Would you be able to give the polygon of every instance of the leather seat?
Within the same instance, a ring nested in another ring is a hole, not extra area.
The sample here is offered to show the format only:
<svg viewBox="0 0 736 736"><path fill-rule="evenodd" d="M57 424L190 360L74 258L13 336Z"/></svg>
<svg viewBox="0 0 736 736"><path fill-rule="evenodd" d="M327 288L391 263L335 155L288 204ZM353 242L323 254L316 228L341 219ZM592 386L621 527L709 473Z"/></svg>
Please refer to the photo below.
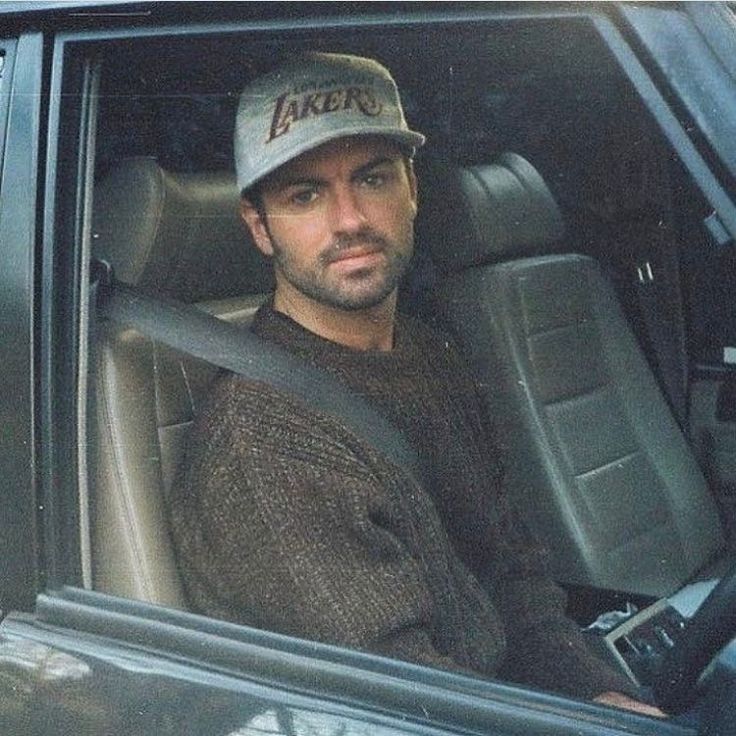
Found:
<svg viewBox="0 0 736 736"><path fill-rule="evenodd" d="M96 343L96 479L91 533L94 589L176 608L186 605L169 535L165 500L183 453L187 432L202 399L218 369L178 354L129 329L100 323ZM93 232L94 255L112 264L116 278L152 294L198 303L221 318L247 323L273 284L270 266L253 245L238 215L238 196L234 175L224 173L202 174L175 174L164 172L152 158L136 158L123 161L96 187Z"/></svg>
<svg viewBox="0 0 736 736"><path fill-rule="evenodd" d="M442 274L434 298L434 308L458 339L479 378L487 408L498 424L509 451L509 483L516 505L542 543L550 550L554 575L562 582L655 596L671 593L723 552L724 538L716 507L703 476L665 402L609 284L594 259L565 251L563 220L549 190L535 169L519 155L505 154L491 165L437 170L433 177L443 182L436 195L425 192L423 206L432 215L421 231L429 241L434 263Z"/></svg>

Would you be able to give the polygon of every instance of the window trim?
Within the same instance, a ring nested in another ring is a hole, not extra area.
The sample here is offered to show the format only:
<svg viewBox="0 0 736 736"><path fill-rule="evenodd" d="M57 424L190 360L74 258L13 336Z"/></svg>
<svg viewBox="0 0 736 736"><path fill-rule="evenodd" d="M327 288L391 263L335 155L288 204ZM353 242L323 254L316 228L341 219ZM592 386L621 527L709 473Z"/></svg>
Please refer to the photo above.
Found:
<svg viewBox="0 0 736 736"><path fill-rule="evenodd" d="M598 733L602 723L616 732L618 720L595 706L574 702L574 708L563 699L494 683L485 683L351 651L314 644L188 614L150 607L138 602L70 589L39 597L39 622L81 631L139 647L141 641L158 641L168 656L173 655L250 678L263 676L264 671L271 671L279 686L302 687L333 699L346 699L382 709L393 708L422 722L423 715L416 711L416 684L432 685L432 698L436 698L437 713L447 713L448 725L456 727L458 718L467 729L469 714L482 719L472 725L483 731L501 731L518 726L520 709L543 724L540 733L551 733L551 722L559 724L561 734L575 727L579 733ZM58 173L60 165L57 139L52 132L61 129L62 78L69 48L131 38L211 36L220 33L243 34L348 29L362 31L376 24L394 29L443 23L470 24L479 21L575 17L590 19L618 63L693 176L710 191L717 182L616 26L598 10L577 12L507 13L479 11L457 14L437 13L421 19L410 15L345 21L333 18L311 19L294 28L292 23L284 20L191 26L185 29L169 26L60 33L54 52L48 167L46 185L47 202L44 233L45 274L52 275L54 244L60 242L57 200L59 190ZM85 238L89 239L90 148L88 131L77 151L77 172L87 171L75 196L86 201L75 219L76 275L74 314L79 314L85 298ZM49 371L55 349L52 345L53 292L47 294L44 364ZM50 577L54 584L73 579L73 557L55 562ZM62 492L54 507L62 506L66 491L51 484L58 459L51 458L47 467L47 493ZM59 518L53 523L48 547L55 551L61 530L71 528ZM201 638L204 633L213 637L211 650L203 655ZM53 397L48 397L46 420L51 423ZM731 208L736 233L736 209L728 199L724 212ZM349 671L334 668L336 663L349 664ZM631 715L620 730L629 732ZM85 392L76 393L76 402L81 402ZM646 94L653 94L654 100L650 106ZM83 349L82 339L71 343ZM84 520L75 519L77 531ZM84 358L75 370L82 372ZM664 725L655 732L667 732ZM54 439L46 437L51 448Z"/></svg>
<svg viewBox="0 0 736 736"><path fill-rule="evenodd" d="M40 131L41 69L42 38L40 34L26 34L2 42L6 51L5 88L0 98L0 147L5 147L2 162L2 197L0 201L0 261L3 265L0 295L0 347L6 390L0 397L0 410L6 419L0 458L0 492L3 498L0 526L0 534L3 563L0 581L2 616L9 608L29 608L39 587L40 572L38 566L39 541L37 534L39 508L36 496L36 457L34 415L37 388L34 369L35 344L34 335L36 206L38 165L38 135Z"/></svg>
<svg viewBox="0 0 736 736"><path fill-rule="evenodd" d="M345 648L300 639L134 601L66 587L50 595L39 596L37 625L45 630L71 630L84 641L100 642L96 646L122 646L129 656L139 661L158 656L202 669L214 680L217 675L236 677L239 681L274 688L281 693L318 699L338 707L350 707L358 716L377 713L406 722L410 731L424 727L445 729L453 734L518 733L521 723L528 736L598 736L602 733L682 736L682 726L668 722L501 682L478 679Z"/></svg>

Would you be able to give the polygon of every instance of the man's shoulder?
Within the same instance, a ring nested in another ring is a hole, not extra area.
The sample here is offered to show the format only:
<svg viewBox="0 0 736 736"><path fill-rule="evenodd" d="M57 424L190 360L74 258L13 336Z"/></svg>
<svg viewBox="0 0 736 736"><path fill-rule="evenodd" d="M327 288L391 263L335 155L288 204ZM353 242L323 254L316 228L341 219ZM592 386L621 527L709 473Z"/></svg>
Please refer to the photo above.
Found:
<svg viewBox="0 0 736 736"><path fill-rule="evenodd" d="M213 432L224 432L232 438L242 440L257 438L260 443L288 444L339 445L354 445L355 441L351 433L338 419L306 402L299 397L265 383L253 380L236 374L223 372L213 384L196 422L198 433L207 435Z"/></svg>
<svg viewBox="0 0 736 736"><path fill-rule="evenodd" d="M272 420L281 416L298 416L310 414L310 408L293 396L265 382L255 380L232 372L222 371L213 383L202 409L202 413L213 415L220 421L224 421L231 417L236 417L240 422Z"/></svg>
<svg viewBox="0 0 736 736"><path fill-rule="evenodd" d="M272 387L237 375L223 373L213 385L209 396L196 420L189 441L191 456L221 462L226 457L236 458L239 465L249 464L260 468L266 462L277 462L284 466L309 467L313 471L341 473L364 477L387 472L391 466L380 453L337 418L307 405L299 399Z"/></svg>

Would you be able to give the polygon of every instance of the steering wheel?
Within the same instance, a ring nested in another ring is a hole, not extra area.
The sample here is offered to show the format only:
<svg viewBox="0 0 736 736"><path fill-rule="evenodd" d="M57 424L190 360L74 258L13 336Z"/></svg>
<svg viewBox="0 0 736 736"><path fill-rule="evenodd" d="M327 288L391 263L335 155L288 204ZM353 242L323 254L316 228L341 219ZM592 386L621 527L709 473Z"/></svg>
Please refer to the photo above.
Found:
<svg viewBox="0 0 736 736"><path fill-rule="evenodd" d="M694 702L698 680L707 666L718 653L736 634L736 566L714 588L675 639L675 643L665 656L653 687L657 704L664 710L671 713L680 713Z"/></svg>

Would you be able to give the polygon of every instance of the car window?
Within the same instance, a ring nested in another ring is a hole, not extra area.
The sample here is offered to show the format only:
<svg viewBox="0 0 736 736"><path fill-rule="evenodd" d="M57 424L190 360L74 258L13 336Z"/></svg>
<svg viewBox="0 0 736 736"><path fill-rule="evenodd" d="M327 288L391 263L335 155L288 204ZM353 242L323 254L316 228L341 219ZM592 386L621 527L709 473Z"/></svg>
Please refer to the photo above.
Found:
<svg viewBox="0 0 736 736"><path fill-rule="evenodd" d="M566 225L565 248L595 257L615 284L632 326L657 367L640 301L639 286L651 273L679 274L682 264L693 263L691 231L700 228L706 207L630 81L590 22L572 17L535 19L519 16L475 24L452 24L447 29L396 27L380 32L332 27L297 32L200 32L195 35L127 35L75 45L71 57L94 78L92 124L85 140L90 153L86 232L90 254L110 265L115 279L133 284L147 294L196 304L232 322L247 324L274 286L270 265L254 247L237 215L238 193L234 183L232 133L238 95L244 84L291 54L310 49L355 53L378 59L395 73L410 125L426 134L430 143L415 159L421 187L443 187L423 174L439 161L452 166L486 165L507 151L522 155L540 172L560 207ZM181 355L134 332L103 321L93 325L88 346L89 372L85 374L88 515L82 513L82 537L90 539L83 560L91 589L177 608L191 607L180 573L184 561L172 542L170 511L177 498L180 468L187 462L188 435L218 375L216 367ZM406 296L406 311L420 313L437 274L421 272ZM570 611L580 625L591 623L587 603L572 592ZM676 352L684 347L686 325L679 301L671 313L677 324ZM714 338L709 326L697 327L712 342L736 345L736 335ZM712 317L711 310L698 300L703 321Z"/></svg>

